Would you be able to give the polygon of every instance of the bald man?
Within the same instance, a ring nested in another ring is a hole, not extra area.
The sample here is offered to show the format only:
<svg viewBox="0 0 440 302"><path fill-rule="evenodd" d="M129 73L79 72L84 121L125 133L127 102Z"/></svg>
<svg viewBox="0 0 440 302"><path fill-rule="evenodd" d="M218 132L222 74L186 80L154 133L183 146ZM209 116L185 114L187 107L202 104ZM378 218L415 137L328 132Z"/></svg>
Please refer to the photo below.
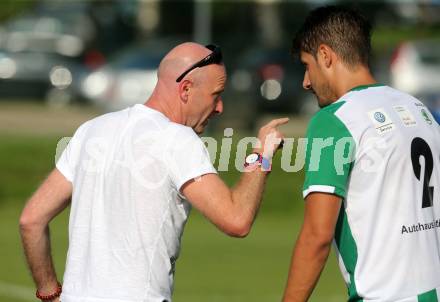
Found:
<svg viewBox="0 0 440 302"><path fill-rule="evenodd" d="M276 150L282 137L276 126L286 123L287 119L274 120L259 130L260 145L246 160L246 171L233 189L229 189L219 177L211 163L207 150L197 134L202 134L210 118L223 112L222 94L226 81L226 74L219 48L212 46L205 47L194 43L184 43L171 50L163 59L159 66L157 87L144 105L139 104L121 111L103 115L81 125L58 161L56 167L28 202L20 218L20 229L26 257L37 288L37 297L45 301L59 301L60 297L63 302L98 302L171 301L173 284L174 267L180 251L180 240L191 206L195 207L223 232L231 236L243 237L248 234L260 204L271 157ZM71 203L69 230L69 246L63 287L58 281L52 262L48 224L59 213L66 208Z"/></svg>

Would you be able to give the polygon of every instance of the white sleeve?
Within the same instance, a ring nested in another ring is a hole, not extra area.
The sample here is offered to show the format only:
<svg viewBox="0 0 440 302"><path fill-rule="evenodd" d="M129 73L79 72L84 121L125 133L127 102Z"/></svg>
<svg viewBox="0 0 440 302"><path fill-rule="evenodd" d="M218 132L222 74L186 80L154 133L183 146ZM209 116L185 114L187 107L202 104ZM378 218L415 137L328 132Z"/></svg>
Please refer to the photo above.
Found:
<svg viewBox="0 0 440 302"><path fill-rule="evenodd" d="M206 174L217 173L211 162L208 150L200 138L194 133L192 129L183 129L174 134L170 145L169 164L168 166L171 179L174 185L179 192L181 188L186 182Z"/></svg>
<svg viewBox="0 0 440 302"><path fill-rule="evenodd" d="M74 179L73 172L73 168L70 164L69 160L71 157L71 151L72 139L74 138L71 138L58 160L56 162L56 167L64 176L68 181L73 182L73 177ZM58 144L62 144L61 140Z"/></svg>
<svg viewBox="0 0 440 302"><path fill-rule="evenodd" d="M56 162L56 167L63 175L68 181L73 182L78 164L78 160L80 155L81 149L81 137L84 131L84 124L79 127L64 149L61 155ZM56 149L63 147L59 145L64 145L61 139Z"/></svg>

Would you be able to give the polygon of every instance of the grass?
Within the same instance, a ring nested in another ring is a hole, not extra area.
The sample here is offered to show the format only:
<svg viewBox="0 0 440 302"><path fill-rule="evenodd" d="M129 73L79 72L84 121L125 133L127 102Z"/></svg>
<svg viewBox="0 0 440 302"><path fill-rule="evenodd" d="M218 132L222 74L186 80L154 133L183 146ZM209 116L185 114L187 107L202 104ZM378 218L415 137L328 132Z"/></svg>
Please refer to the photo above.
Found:
<svg viewBox="0 0 440 302"><path fill-rule="evenodd" d="M303 204L300 191L303 175L299 173L286 173L279 168L279 157L269 179L264 201L258 218L250 235L244 239L232 239L222 234L196 211L192 212L184 234L181 256L177 264L174 299L178 302L217 301L280 301L287 274L292 248L301 224ZM41 137L0 135L0 243L0 285L5 283L23 286L33 289L33 283L24 263L18 232L18 218L25 201L53 167L55 150L58 137ZM335 255L331 255L329 261L311 301L340 301L346 298L344 285L337 267ZM53 252L58 275L62 278L67 247L67 234L68 210L51 222L51 229ZM25 300L12 297L0 286L0 301L17 302ZM239 176L237 172L221 173L227 183L232 184Z"/></svg>

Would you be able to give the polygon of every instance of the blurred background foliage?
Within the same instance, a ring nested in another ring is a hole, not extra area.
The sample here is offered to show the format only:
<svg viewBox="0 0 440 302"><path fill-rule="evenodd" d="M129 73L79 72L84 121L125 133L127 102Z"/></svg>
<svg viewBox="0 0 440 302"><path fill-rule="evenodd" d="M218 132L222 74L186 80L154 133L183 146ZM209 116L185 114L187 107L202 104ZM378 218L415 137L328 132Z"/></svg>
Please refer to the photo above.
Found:
<svg viewBox="0 0 440 302"><path fill-rule="evenodd" d="M434 77L439 77L440 55L434 51L440 44L440 5L438 0L416 1L403 0L363 1L339 1L321 0L288 1L276 0L230 1L198 0L189 1L125 0L58 1L54 0L4 0L0 4L0 99L33 100L59 107L74 104L83 104L97 107L104 111L116 110L145 100L154 88L157 65L164 53L179 42L190 40L205 44L214 42L222 47L229 77L225 97L226 109L221 123L212 125L213 129L221 130L225 123L252 130L257 124L256 119L263 115L276 113L309 116L318 109L310 96L302 91L301 83L303 68L290 54L292 39L308 11L320 5L341 4L357 8L372 21L374 27L372 68L378 80L422 98L434 112L440 112L439 89ZM417 73L426 75L421 77L407 76Z"/></svg>
<svg viewBox="0 0 440 302"><path fill-rule="evenodd" d="M26 10L31 8L38 1L36 0L19 1L9 0L4 0L0 2L0 22L4 21L10 18L12 18L18 14Z"/></svg>

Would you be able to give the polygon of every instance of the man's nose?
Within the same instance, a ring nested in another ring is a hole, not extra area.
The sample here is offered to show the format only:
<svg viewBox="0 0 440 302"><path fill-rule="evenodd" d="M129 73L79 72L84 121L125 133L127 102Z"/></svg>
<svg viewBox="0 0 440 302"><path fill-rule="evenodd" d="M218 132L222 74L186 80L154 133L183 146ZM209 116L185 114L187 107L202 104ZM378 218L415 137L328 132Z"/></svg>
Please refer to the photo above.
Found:
<svg viewBox="0 0 440 302"><path fill-rule="evenodd" d="M309 77L307 70L304 75L303 84L303 88L306 90L310 90L312 87Z"/></svg>

